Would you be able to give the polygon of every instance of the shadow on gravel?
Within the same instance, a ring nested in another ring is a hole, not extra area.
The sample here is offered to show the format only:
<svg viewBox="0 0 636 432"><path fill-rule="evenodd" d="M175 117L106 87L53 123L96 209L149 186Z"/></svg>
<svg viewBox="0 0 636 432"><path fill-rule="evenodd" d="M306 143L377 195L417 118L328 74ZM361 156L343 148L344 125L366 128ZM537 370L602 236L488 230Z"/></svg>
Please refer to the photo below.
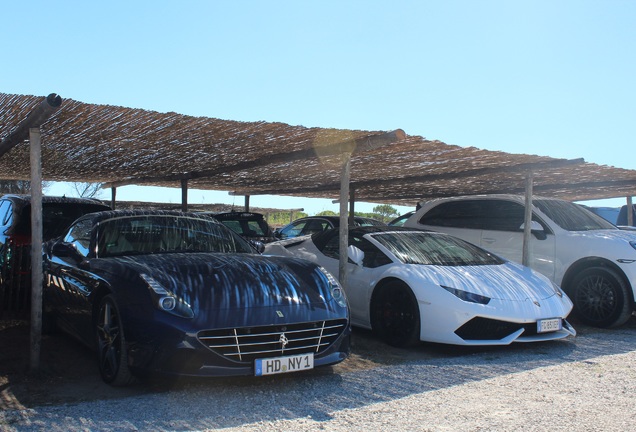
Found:
<svg viewBox="0 0 636 432"><path fill-rule="evenodd" d="M144 383L123 389L111 387L101 382L93 354L70 338L60 335L45 337L42 347L43 370L39 376L28 375L28 326L18 325L0 330L0 410L21 410L21 416L35 415L43 410L47 411L47 428L51 430L74 430L66 411L72 408L74 417L82 417L83 423L97 429L116 420L117 410L123 410L120 420L124 430L183 430L234 427L255 423L308 417L315 421L328 420L334 412L397 399L424 392L443 389L468 383L545 367L575 363L593 364L596 357L636 351L636 318L632 318L624 327L608 330L592 328L575 323L579 336L567 340L494 347L461 347L425 343L411 349L394 349L375 339L369 331L354 329L352 356L338 365L296 374L204 380L182 379L167 383ZM577 366L573 365L570 380L576 379ZM26 415L24 408L35 408Z"/></svg>

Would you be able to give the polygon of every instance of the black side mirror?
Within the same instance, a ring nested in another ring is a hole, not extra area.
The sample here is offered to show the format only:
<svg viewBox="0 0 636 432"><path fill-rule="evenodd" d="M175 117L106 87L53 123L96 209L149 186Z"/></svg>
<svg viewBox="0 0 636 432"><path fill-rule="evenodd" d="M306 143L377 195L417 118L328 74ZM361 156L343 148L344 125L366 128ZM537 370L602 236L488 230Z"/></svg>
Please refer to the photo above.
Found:
<svg viewBox="0 0 636 432"><path fill-rule="evenodd" d="M51 250L52 254L61 257L79 258L79 253L73 244L69 243L61 242L57 242L53 244Z"/></svg>
<svg viewBox="0 0 636 432"><path fill-rule="evenodd" d="M531 230L531 233L539 240L544 240L548 237L543 229L540 230Z"/></svg>
<svg viewBox="0 0 636 432"><path fill-rule="evenodd" d="M539 240L544 240L548 237L542 225L538 222L534 220L532 221L531 222L531 233ZM520 227L521 231L525 228L523 223Z"/></svg>
<svg viewBox="0 0 636 432"><path fill-rule="evenodd" d="M263 242L255 240L249 240L249 242L254 249L260 254L261 254L264 252L265 248L265 246Z"/></svg>

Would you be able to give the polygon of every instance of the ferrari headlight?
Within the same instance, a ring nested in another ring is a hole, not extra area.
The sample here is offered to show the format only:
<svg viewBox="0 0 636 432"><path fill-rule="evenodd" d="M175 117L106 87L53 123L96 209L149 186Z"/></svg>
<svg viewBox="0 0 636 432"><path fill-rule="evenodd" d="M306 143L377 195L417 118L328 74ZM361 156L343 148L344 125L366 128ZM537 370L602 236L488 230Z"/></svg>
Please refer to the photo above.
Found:
<svg viewBox="0 0 636 432"><path fill-rule="evenodd" d="M330 291L333 298L339 306L343 307L347 307L347 300L344 291L335 277L324 268L319 266L319 270L324 274L328 281L330 287Z"/></svg>
<svg viewBox="0 0 636 432"><path fill-rule="evenodd" d="M147 274L140 274L141 278L145 281L150 290L155 305L158 309L172 314L178 316L186 318L194 318L194 313L190 305L167 290L157 281Z"/></svg>
<svg viewBox="0 0 636 432"><path fill-rule="evenodd" d="M491 298L481 295L453 288L447 286L439 285L443 288L463 301L487 305L491 299Z"/></svg>

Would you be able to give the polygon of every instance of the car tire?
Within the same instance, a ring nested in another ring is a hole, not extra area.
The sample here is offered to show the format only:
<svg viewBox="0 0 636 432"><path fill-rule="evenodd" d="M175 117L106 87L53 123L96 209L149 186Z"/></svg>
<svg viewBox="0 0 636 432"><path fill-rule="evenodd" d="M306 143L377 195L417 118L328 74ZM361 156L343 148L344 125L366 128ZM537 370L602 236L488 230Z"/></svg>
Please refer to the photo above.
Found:
<svg viewBox="0 0 636 432"><path fill-rule="evenodd" d="M615 271L606 267L597 266L586 269L577 274L567 291L574 305L574 314L582 323L592 326L604 328L620 326L628 320L632 313L630 297L628 286L620 275Z"/></svg>
<svg viewBox="0 0 636 432"><path fill-rule="evenodd" d="M51 335L56 334L58 330L57 321L55 314L51 311L49 311L45 308L43 308L41 326L42 334L47 335Z"/></svg>
<svg viewBox="0 0 636 432"><path fill-rule="evenodd" d="M128 359L124 334L121 318L118 308L114 299L111 295L107 295L101 300L96 321L96 335L97 339L99 368L100 374L104 382L114 386L125 386L131 384L134 380L131 372L128 366Z"/></svg>
<svg viewBox="0 0 636 432"><path fill-rule="evenodd" d="M420 330L420 314L418 302L410 288L404 283L397 281L392 281L378 288L374 294L371 304L371 322L373 331L387 344L397 347L406 347L411 346L419 342Z"/></svg>

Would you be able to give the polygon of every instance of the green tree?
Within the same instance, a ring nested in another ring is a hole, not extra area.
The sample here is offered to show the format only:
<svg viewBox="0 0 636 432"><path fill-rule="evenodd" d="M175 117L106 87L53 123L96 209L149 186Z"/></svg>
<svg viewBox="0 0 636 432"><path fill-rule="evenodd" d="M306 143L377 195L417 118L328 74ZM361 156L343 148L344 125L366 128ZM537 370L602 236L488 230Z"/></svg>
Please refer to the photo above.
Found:
<svg viewBox="0 0 636 432"><path fill-rule="evenodd" d="M386 204L376 206L372 208L373 213L377 215L377 218L386 223L387 223L400 214L398 212L393 206Z"/></svg>
<svg viewBox="0 0 636 432"><path fill-rule="evenodd" d="M333 211L329 210L324 210L324 211L317 213L316 216L337 216L338 214Z"/></svg>
<svg viewBox="0 0 636 432"><path fill-rule="evenodd" d="M273 228L278 228L288 224L293 220L303 217L307 217L307 213L301 212L279 211L281 212L275 212L269 213L265 215L268 225Z"/></svg>

